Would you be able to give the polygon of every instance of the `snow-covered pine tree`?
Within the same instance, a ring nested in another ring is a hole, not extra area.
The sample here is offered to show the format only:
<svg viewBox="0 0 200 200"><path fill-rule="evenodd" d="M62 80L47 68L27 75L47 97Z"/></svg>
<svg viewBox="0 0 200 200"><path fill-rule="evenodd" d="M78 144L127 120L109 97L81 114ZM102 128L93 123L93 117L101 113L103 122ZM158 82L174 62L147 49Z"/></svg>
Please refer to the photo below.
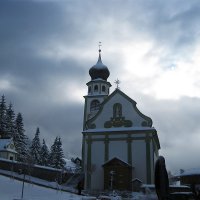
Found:
<svg viewBox="0 0 200 200"><path fill-rule="evenodd" d="M35 164L41 164L41 154L40 156L41 151L41 147L40 140L39 136L40 132L39 128L37 127L35 135L32 141L32 143L30 149L30 153L32 157Z"/></svg>
<svg viewBox="0 0 200 200"><path fill-rule="evenodd" d="M15 114L12 107L12 105L10 102L9 106L6 111L6 134L8 137L12 137L14 136L15 128Z"/></svg>
<svg viewBox="0 0 200 200"><path fill-rule="evenodd" d="M50 149L49 160L49 162L48 162L51 167L55 167L56 159L56 145L58 138L56 137L53 144L52 145Z"/></svg>
<svg viewBox="0 0 200 200"><path fill-rule="evenodd" d="M64 167L65 163L64 159L64 155L62 147L62 143L60 137L56 137L56 138L52 146L51 147L50 158L49 156L50 165L51 167L61 169Z"/></svg>
<svg viewBox="0 0 200 200"><path fill-rule="evenodd" d="M1 98L0 105L0 133L4 135L1 135L4 137L6 133L6 102L4 94Z"/></svg>
<svg viewBox="0 0 200 200"><path fill-rule="evenodd" d="M46 144L44 138L43 141L40 154L41 156L41 165L46 166L50 165L49 164L49 150Z"/></svg>
<svg viewBox="0 0 200 200"><path fill-rule="evenodd" d="M15 121L15 132L13 136L13 140L16 148L16 150L18 153L17 160L21 162L26 162L26 159L28 155L28 151L27 144L28 139L26 135L25 134L24 126L23 121L23 119L21 113L18 113Z"/></svg>
<svg viewBox="0 0 200 200"><path fill-rule="evenodd" d="M59 136L57 143L57 160L58 164L57 162L57 168L58 168L62 169L65 165L66 163L64 159L64 152L63 152L61 139Z"/></svg>

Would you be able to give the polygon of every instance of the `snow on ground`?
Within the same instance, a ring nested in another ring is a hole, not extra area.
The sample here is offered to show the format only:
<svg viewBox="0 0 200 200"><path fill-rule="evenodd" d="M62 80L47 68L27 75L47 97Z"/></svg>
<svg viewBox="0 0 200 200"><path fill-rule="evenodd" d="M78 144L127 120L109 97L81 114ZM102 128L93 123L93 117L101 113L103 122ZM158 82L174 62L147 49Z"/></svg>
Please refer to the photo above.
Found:
<svg viewBox="0 0 200 200"><path fill-rule="evenodd" d="M75 194L74 192L78 192L73 188L64 186L64 185L60 186L55 182L50 182L37 178L29 176L26 176L25 179L26 179L32 182L32 183L24 183L24 200L88 200L92 199L94 200L96 198L87 196L86 197ZM0 200L10 200L19 199L21 198L22 186L22 181L19 181L15 179L4 176L2 174L22 179L23 178L23 174L21 174L21 175L17 173L4 170L0 170ZM157 198L155 194L151 194L151 193L144 195L146 194L140 193L132 193L132 198L129 198L129 200L157 200ZM123 198L114 195L110 196L110 200L123 200ZM46 186L46 187L44 187L32 184L33 183L41 185ZM52 188L45 188L47 187L51 187ZM65 191L58 190L61 189Z"/></svg>
<svg viewBox="0 0 200 200"><path fill-rule="evenodd" d="M64 185L60 185L55 182L51 182L41 179L27 175L25 177L26 182L30 182L37 185L44 186L49 188L58 189L62 189L63 191L72 192L72 193L77 192L73 187L68 187ZM18 174L18 173L5 170L0 169L0 175L11 176L11 177L15 177L16 179L23 180L24 176L23 174Z"/></svg>
<svg viewBox="0 0 200 200"><path fill-rule="evenodd" d="M39 186L31 184L32 183L24 183L24 200L81 200L85 199L89 200L90 199L95 199L91 197L86 197L78 195L68 192L59 191L52 189ZM21 198L22 186L22 182L11 178L0 175L0 200L10 200L19 199ZM129 200L156 200L155 195L145 195L141 193L135 193L135 195ZM110 199L115 200L121 199L120 200L122 199L117 197L113 197Z"/></svg>
<svg viewBox="0 0 200 200"><path fill-rule="evenodd" d="M24 200L82 200L82 196L81 196L67 192L63 192L52 189L50 189L34 185L29 183L25 183L24 188ZM12 200L16 198L21 198L22 184L22 182L17 180L0 175L0 200Z"/></svg>

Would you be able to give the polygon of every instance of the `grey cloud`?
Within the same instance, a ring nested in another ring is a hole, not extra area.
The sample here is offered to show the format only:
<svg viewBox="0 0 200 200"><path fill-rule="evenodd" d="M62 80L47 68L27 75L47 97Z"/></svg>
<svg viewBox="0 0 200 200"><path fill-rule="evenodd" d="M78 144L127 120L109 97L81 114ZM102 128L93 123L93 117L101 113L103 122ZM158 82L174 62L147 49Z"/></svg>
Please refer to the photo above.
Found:
<svg viewBox="0 0 200 200"><path fill-rule="evenodd" d="M189 168L199 167L200 163L197 159L199 150L199 145L195 144L198 139L200 131L200 125L199 121L200 115L200 99L198 98L183 97L177 100L158 100L148 96L143 96L142 94L138 94L140 97L142 102L142 106L139 101L137 106L141 106L141 110L146 114L151 117L153 121L153 125L157 130L160 141L161 147L160 153L166 157L168 167L174 172L182 167Z"/></svg>
<svg viewBox="0 0 200 200"><path fill-rule="evenodd" d="M109 45L126 42L138 38L153 41L153 46L149 53L155 53L159 47L165 47L164 55L160 56L160 61L164 66L167 60L171 62L178 57L185 55L188 51L192 52L199 38L200 26L198 22L199 16L199 1L193 1L159 1L155 0L127 1L120 0L98 1L89 0L89 1L21 1L1 1L0 6L0 79L9 79L19 90L4 90L0 92L5 94L7 101L13 103L16 112L22 112L25 122L25 128L29 136L33 137L37 125L41 130L41 138L46 138L49 145L58 134L62 137L65 153L81 155L81 139L83 104L73 103L66 101L66 104L59 104L47 98L50 92L56 98L61 98L63 91L59 92L60 96L55 92L54 85L65 80L68 85L75 82L82 88L86 88L85 83L90 80L88 69L96 62L96 57L87 56L82 61L79 54L75 52L73 58L68 55L63 59L54 59L54 56L46 57L38 53L44 49L52 48L57 45L62 45L70 52L72 48L80 51L90 51L91 46L101 40L106 41ZM162 149L166 156L170 166L175 169L184 163L184 155L180 156L182 149L176 149L176 145L180 145L178 141L187 142L189 133L193 139L200 130L200 126L198 122L200 110L200 100L186 97L175 101L169 100L161 101L138 93L138 98L144 102L137 101L143 112L152 118L159 135ZM103 61L109 68L111 72L110 80L117 78L123 71L123 61L120 57L120 48L110 53L111 58L103 56ZM195 164L200 165L192 159L191 168ZM151 84L151 80L140 80L142 84L147 81ZM175 148L178 153L172 153ZM91 63L91 59L95 61Z"/></svg>

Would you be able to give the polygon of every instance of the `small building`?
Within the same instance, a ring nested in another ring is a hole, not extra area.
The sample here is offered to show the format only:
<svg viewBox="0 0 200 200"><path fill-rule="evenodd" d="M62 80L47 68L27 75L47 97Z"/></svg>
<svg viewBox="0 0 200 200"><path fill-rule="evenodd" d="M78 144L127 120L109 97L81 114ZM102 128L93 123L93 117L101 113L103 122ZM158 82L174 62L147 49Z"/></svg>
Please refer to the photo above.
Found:
<svg viewBox="0 0 200 200"><path fill-rule="evenodd" d="M139 192L141 190L142 182L140 179L136 178L132 180L132 191L137 192Z"/></svg>
<svg viewBox="0 0 200 200"><path fill-rule="evenodd" d="M132 189L130 187L132 171L132 166L129 164L115 157L114 158L103 164L104 172L104 188L105 190L110 189L128 190Z"/></svg>
<svg viewBox="0 0 200 200"><path fill-rule="evenodd" d="M76 158L75 158L73 162L79 166L83 165L82 164L82 160L78 157Z"/></svg>
<svg viewBox="0 0 200 200"><path fill-rule="evenodd" d="M200 185L200 169L194 168L196 169L181 170L181 173L179 175L180 179L180 183L184 185Z"/></svg>
<svg viewBox="0 0 200 200"><path fill-rule="evenodd" d="M14 142L13 142L12 138L8 138L4 139L0 139L0 158L2 158L12 160L16 160L17 154L17 152L15 148Z"/></svg>

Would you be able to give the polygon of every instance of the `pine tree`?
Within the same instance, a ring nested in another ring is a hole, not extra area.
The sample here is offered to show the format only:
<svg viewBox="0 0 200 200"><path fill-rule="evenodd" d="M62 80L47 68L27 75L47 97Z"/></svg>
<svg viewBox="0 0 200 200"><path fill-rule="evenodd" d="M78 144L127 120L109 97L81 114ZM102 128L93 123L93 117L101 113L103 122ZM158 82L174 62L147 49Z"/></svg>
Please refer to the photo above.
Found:
<svg viewBox="0 0 200 200"><path fill-rule="evenodd" d="M63 151L62 146L61 138L57 137L56 138L52 146L51 145L50 161L50 165L55 168L62 169L64 167L65 163L64 159L64 155Z"/></svg>
<svg viewBox="0 0 200 200"><path fill-rule="evenodd" d="M33 138L32 143L30 149L30 153L33 159L35 164L41 164L41 154L40 156L41 151L41 147L39 135L40 133L39 128L36 129L35 137Z"/></svg>
<svg viewBox="0 0 200 200"><path fill-rule="evenodd" d="M59 136L57 144L57 160L58 164L57 162L57 168L58 168L62 169L65 165L66 163L64 159L64 152L63 152L61 139Z"/></svg>
<svg viewBox="0 0 200 200"><path fill-rule="evenodd" d="M50 149L49 161L49 165L52 167L55 167L56 159L56 144L58 139L56 136L56 139L55 139L53 144L52 145Z"/></svg>
<svg viewBox="0 0 200 200"><path fill-rule="evenodd" d="M10 137L14 136L15 128L15 114L12 107L12 105L10 102L8 109L6 111L6 134L9 138Z"/></svg>
<svg viewBox="0 0 200 200"><path fill-rule="evenodd" d="M5 96L3 95L0 102L0 133L3 134L3 137L6 133L6 103Z"/></svg>
<svg viewBox="0 0 200 200"><path fill-rule="evenodd" d="M41 156L41 165L46 166L50 165L49 164L49 150L46 144L44 138L43 141L40 154Z"/></svg>
<svg viewBox="0 0 200 200"><path fill-rule="evenodd" d="M21 113L18 113L18 114L15 121L15 132L13 138L14 143L16 148L16 150L18 153L18 155L17 160L23 162L25 162L28 155L28 151L27 144L28 139L26 135L25 134L24 126L23 123L23 119Z"/></svg>

